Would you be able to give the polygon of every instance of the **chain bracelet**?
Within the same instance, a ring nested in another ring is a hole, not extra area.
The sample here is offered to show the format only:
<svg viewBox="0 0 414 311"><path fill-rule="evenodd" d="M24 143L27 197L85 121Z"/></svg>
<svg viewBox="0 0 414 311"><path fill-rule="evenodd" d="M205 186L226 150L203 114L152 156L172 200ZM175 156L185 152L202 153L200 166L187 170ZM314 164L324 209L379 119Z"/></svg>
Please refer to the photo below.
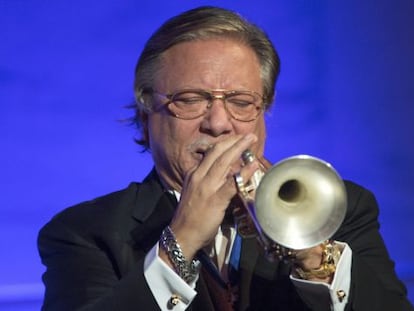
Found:
<svg viewBox="0 0 414 311"><path fill-rule="evenodd" d="M190 262L187 261L179 245L173 232L168 225L163 231L161 235L160 241L160 245L167 254L173 265L176 272L185 282L189 283L193 281L197 277L199 270L199 263L197 260L193 260Z"/></svg>

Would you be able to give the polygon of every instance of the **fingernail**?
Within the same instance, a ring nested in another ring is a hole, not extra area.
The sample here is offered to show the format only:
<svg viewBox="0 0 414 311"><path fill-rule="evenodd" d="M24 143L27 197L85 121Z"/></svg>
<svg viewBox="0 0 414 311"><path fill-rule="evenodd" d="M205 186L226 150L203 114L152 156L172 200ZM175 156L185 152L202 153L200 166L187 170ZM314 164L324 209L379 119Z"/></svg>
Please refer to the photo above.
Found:
<svg viewBox="0 0 414 311"><path fill-rule="evenodd" d="M250 133L248 134L243 138L246 140L250 142L252 142L256 140L256 136L254 134Z"/></svg>

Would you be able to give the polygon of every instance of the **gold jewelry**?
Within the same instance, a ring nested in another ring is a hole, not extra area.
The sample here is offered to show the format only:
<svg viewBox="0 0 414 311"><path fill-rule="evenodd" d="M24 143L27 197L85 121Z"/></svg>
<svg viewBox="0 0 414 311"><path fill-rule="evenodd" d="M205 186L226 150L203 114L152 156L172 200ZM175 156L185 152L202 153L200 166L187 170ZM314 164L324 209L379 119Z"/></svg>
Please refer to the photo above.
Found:
<svg viewBox="0 0 414 311"><path fill-rule="evenodd" d="M339 302L342 302L346 296L346 295L345 291L341 290L339 290L336 292Z"/></svg>
<svg viewBox="0 0 414 311"><path fill-rule="evenodd" d="M306 271L299 267L296 268L297 274L303 279L307 280L311 278L325 279L333 274L336 270L336 266L341 256L341 252L338 245L334 244L335 243L330 241L326 241L321 244L322 248L322 260L321 264L318 268L314 269L306 270Z"/></svg>
<svg viewBox="0 0 414 311"><path fill-rule="evenodd" d="M181 300L181 296L174 294L170 297L170 299L168 303L168 307L172 308L177 305L180 301Z"/></svg>

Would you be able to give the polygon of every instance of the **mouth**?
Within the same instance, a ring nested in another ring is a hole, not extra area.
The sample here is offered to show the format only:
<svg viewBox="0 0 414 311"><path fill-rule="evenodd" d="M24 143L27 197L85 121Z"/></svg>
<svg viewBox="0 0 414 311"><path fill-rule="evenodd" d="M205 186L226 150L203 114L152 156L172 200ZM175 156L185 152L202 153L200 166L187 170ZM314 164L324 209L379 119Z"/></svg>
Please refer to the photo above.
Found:
<svg viewBox="0 0 414 311"><path fill-rule="evenodd" d="M199 159L203 159L208 152L213 146L208 140L204 139L200 140L199 140L189 145L188 150L193 154L195 158Z"/></svg>
<svg viewBox="0 0 414 311"><path fill-rule="evenodd" d="M196 150L194 153L194 154L196 158L200 158L200 159L204 158L204 157L206 153L205 151L200 150Z"/></svg>
<svg viewBox="0 0 414 311"><path fill-rule="evenodd" d="M207 147L209 148L197 148L197 149L193 151L193 155L194 154L196 158L201 160L202 159L206 156L208 152L211 148L212 146Z"/></svg>

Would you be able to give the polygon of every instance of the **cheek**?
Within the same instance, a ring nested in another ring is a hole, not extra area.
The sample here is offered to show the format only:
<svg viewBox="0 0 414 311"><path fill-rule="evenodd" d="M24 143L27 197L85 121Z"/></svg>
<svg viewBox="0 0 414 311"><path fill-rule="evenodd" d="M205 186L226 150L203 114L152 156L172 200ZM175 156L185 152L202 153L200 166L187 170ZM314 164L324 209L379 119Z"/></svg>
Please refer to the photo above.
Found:
<svg viewBox="0 0 414 311"><path fill-rule="evenodd" d="M171 132L168 129L167 122L161 118L156 115L149 115L147 123L147 128L149 141L149 145L151 150L154 150L158 148L157 146L159 145L163 145L165 143L164 140L165 139L167 143L169 141L169 137L165 137Z"/></svg>
<svg viewBox="0 0 414 311"><path fill-rule="evenodd" d="M149 116L148 121L148 131L150 147L153 152L164 154L162 158L173 158L178 157L180 153L184 150L186 145L188 145L195 130L190 122L185 122L179 119L160 114L154 114Z"/></svg>
<svg viewBox="0 0 414 311"><path fill-rule="evenodd" d="M252 146L252 150L256 156L261 157L263 156L265 142L266 136L266 129L264 119L263 117L262 117L251 123L240 123L235 126L236 135L237 134L242 134L253 133L256 135L258 139L256 143Z"/></svg>
<svg viewBox="0 0 414 311"><path fill-rule="evenodd" d="M260 118L256 127L256 134L258 138L257 147L257 155L261 157L263 156L265 142L266 140L266 128L264 118Z"/></svg>
<svg viewBox="0 0 414 311"><path fill-rule="evenodd" d="M148 118L148 129L149 147L151 151L152 156L155 162L160 163L166 163L172 158L174 153L175 153L174 148L176 144L174 140L174 130L172 125L166 116L163 116L159 114L151 114Z"/></svg>

